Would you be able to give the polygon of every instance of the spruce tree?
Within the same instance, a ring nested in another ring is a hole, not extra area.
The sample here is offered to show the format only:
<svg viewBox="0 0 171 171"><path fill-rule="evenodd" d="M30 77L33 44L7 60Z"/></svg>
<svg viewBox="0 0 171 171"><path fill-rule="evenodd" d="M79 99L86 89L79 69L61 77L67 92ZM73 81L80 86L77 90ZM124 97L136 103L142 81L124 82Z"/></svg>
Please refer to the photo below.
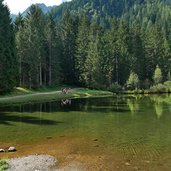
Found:
<svg viewBox="0 0 171 171"><path fill-rule="evenodd" d="M13 28L13 26L11 22L9 10L8 10L7 6L4 5L2 0L0 2L0 45L0 94L4 93L8 91L12 90L13 87L16 86L18 71L18 66L16 54L15 45L15 38Z"/></svg>
<svg viewBox="0 0 171 171"><path fill-rule="evenodd" d="M60 74L61 70L60 65L60 55L59 36L57 36L56 24L53 18L51 12L48 16L47 25L45 30L47 46L47 56L46 60L47 60L45 65L46 65L44 73L44 80L47 80L44 82L47 82L49 86L57 84L59 84L61 80L61 76Z"/></svg>
<svg viewBox="0 0 171 171"><path fill-rule="evenodd" d="M153 80L155 84L158 84L162 82L163 76L162 78L162 73L160 67L157 65L154 73Z"/></svg>
<svg viewBox="0 0 171 171"><path fill-rule="evenodd" d="M89 35L89 27L90 27L88 19L85 15L81 15L79 18L78 35L77 33L76 46L75 63L76 73L75 73L78 84L83 85L85 85L85 80L84 76L85 72L85 63L88 53Z"/></svg>
<svg viewBox="0 0 171 171"><path fill-rule="evenodd" d="M61 39L63 52L62 55L61 65L63 77L63 81L64 83L73 84L76 82L75 75L75 61L76 43L76 38L78 26L78 18L73 16L69 11L66 11L63 16L61 23L60 30L61 28Z"/></svg>

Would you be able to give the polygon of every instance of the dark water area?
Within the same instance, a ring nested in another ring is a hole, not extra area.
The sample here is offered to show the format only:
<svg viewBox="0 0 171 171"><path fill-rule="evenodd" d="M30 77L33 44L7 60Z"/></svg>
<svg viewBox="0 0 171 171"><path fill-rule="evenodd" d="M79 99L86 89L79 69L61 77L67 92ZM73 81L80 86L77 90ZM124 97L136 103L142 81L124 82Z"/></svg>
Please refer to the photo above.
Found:
<svg viewBox="0 0 171 171"><path fill-rule="evenodd" d="M56 102L36 104L28 104L24 105L0 107L0 144L10 143L21 144L43 140L47 137L68 136L88 137L97 142L98 151L111 155L117 155L128 161L128 166L130 161L139 162L145 161L147 164L152 163L149 170L171 170L171 96L165 95L158 96L154 95L155 96L133 96L129 97L123 96L104 98L96 98L74 99L65 104L62 102ZM86 151L89 151L88 146Z"/></svg>

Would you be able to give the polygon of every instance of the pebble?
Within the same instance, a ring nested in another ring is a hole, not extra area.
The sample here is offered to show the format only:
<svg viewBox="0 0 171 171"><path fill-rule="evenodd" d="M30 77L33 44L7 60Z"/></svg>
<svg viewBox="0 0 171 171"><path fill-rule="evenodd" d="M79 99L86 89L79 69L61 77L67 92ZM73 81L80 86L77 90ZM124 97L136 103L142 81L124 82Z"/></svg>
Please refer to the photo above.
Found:
<svg viewBox="0 0 171 171"><path fill-rule="evenodd" d="M5 152L5 150L4 149L0 149L0 152Z"/></svg>
<svg viewBox="0 0 171 171"><path fill-rule="evenodd" d="M145 163L149 164L151 162L149 160L145 160Z"/></svg>
<svg viewBox="0 0 171 171"><path fill-rule="evenodd" d="M94 139L93 141L98 141L98 139Z"/></svg>
<svg viewBox="0 0 171 171"><path fill-rule="evenodd" d="M126 166L130 166L131 164L128 162L125 163Z"/></svg>
<svg viewBox="0 0 171 171"><path fill-rule="evenodd" d="M8 152L12 152L16 151L16 148L11 146L11 147L8 148Z"/></svg>
<svg viewBox="0 0 171 171"><path fill-rule="evenodd" d="M140 170L140 168L136 166L133 168L136 170Z"/></svg>

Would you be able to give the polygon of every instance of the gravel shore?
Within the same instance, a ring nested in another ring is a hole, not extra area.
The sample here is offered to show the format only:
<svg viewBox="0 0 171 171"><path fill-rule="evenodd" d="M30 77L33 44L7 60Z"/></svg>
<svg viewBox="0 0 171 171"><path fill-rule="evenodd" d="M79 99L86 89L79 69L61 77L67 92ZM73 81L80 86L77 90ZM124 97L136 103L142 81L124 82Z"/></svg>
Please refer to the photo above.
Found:
<svg viewBox="0 0 171 171"><path fill-rule="evenodd" d="M9 167L7 171L85 171L85 166L82 164L78 162L73 162L64 168L60 169L55 168L56 164L57 164L57 160L53 157L48 155L31 155L29 156L24 157L20 158L17 158L11 159L8 161Z"/></svg>
<svg viewBox="0 0 171 171"><path fill-rule="evenodd" d="M51 156L47 155L30 155L30 156L19 158L10 159L8 162L9 166L9 169L6 171L48 171L55 170L49 167L55 166L56 162L57 162L55 158Z"/></svg>

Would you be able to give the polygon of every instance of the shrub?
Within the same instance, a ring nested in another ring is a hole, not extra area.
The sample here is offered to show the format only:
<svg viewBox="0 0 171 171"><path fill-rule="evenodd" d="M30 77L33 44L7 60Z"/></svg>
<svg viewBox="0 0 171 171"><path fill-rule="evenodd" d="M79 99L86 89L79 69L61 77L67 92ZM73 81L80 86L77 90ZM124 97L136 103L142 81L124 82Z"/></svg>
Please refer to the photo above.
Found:
<svg viewBox="0 0 171 171"><path fill-rule="evenodd" d="M110 91L114 93L118 93L122 91L122 88L119 84L115 83L114 83L110 86L109 91Z"/></svg>
<svg viewBox="0 0 171 171"><path fill-rule="evenodd" d="M149 93L164 93L168 92L167 87L165 85L161 84L156 84L158 85L153 86L150 88Z"/></svg>
<svg viewBox="0 0 171 171"><path fill-rule="evenodd" d="M157 64L154 74L153 79L155 84L158 84L162 82L162 78L163 79L161 70Z"/></svg>
<svg viewBox="0 0 171 171"><path fill-rule="evenodd" d="M7 170L8 166L7 160L3 159L1 159L0 162L0 171L4 171Z"/></svg>
<svg viewBox="0 0 171 171"><path fill-rule="evenodd" d="M133 72L132 71L127 81L127 88L133 90L133 89L137 89L139 84L139 79L137 74Z"/></svg>
<svg viewBox="0 0 171 171"><path fill-rule="evenodd" d="M171 81L168 81L164 82L164 85L167 86L171 86Z"/></svg>

